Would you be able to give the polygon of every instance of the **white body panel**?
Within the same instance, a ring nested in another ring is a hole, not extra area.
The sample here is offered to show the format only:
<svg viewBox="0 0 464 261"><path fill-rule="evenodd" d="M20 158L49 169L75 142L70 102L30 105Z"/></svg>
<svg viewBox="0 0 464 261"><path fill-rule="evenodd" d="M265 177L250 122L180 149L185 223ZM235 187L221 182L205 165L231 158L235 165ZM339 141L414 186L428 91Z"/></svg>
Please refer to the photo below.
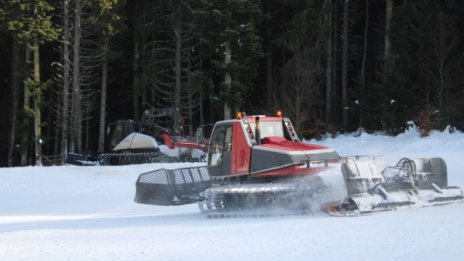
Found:
<svg viewBox="0 0 464 261"><path fill-rule="evenodd" d="M134 150L135 149L157 149L158 145L156 141L153 137L143 134L134 132L130 134L126 137L117 145L113 148L113 151Z"/></svg>

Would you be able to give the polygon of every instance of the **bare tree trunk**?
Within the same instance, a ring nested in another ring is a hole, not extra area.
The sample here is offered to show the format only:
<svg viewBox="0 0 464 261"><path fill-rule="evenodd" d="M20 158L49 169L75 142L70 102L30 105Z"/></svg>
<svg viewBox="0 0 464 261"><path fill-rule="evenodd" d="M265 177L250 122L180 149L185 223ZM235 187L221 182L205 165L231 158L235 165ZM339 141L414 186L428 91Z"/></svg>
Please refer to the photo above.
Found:
<svg viewBox="0 0 464 261"><path fill-rule="evenodd" d="M267 107L271 109L274 113L276 110L276 106L274 94L275 94L272 70L273 67L272 62L272 52L269 48L267 55L266 68L266 95Z"/></svg>
<svg viewBox="0 0 464 261"><path fill-rule="evenodd" d="M267 51L266 70L266 97L267 107L272 109L273 113L277 110L275 100L274 93L275 95L273 77L272 71L273 67L272 58L272 50L270 46L269 46ZM268 26L267 32L269 38L270 36L270 28Z"/></svg>
<svg viewBox="0 0 464 261"><path fill-rule="evenodd" d="M30 92L28 84L24 84L23 97L23 110L25 113L23 120L22 129L23 127L22 139L21 144L22 148L21 153L21 165L24 166L28 164L29 145L30 131L30 115L29 113L31 109L30 106ZM25 56L26 64L30 64L30 49L26 44L26 54Z"/></svg>
<svg viewBox="0 0 464 261"><path fill-rule="evenodd" d="M11 119L10 132L8 154L8 167L12 167L14 164L14 155L16 139L16 126L17 120L18 98L18 91L20 86L19 79L19 69L20 71L19 65L21 57L21 46L18 42L17 37L13 37L13 54L11 80L12 105L11 112Z"/></svg>
<svg viewBox="0 0 464 261"><path fill-rule="evenodd" d="M388 82L388 78L387 78L390 73L392 64L391 49L391 45L390 32L393 9L393 0L386 0L385 27L385 32L384 53L383 76L383 85L386 86ZM384 103L383 107L382 120L384 124L383 128L387 131L390 131L389 126L392 122L389 108Z"/></svg>
<svg viewBox="0 0 464 261"><path fill-rule="evenodd" d="M445 61L450 59L446 59L449 52L449 48L446 44L446 35L445 31L447 30L442 11L439 12L438 27L438 51L438 75L439 75L438 79L439 83L438 98L438 110L440 115L446 115L447 111L444 108L444 100L445 92L444 94L446 84L447 72L448 69ZM449 42L454 42L453 40Z"/></svg>
<svg viewBox="0 0 464 261"><path fill-rule="evenodd" d="M85 122L85 149L89 149L90 147L90 114L91 108L87 106L85 110L85 116L84 114Z"/></svg>
<svg viewBox="0 0 464 261"><path fill-rule="evenodd" d="M42 154L47 154L45 153L56 155L54 152L57 144L59 143L58 134L56 134L60 132L60 128L59 126L53 127L57 122L58 120L62 120L61 119L59 111L57 114L51 113L47 113L46 126L47 124L45 137L48 137L50 140L50 142L45 142L46 149L42 148ZM56 104L55 96L53 92L49 92L47 97L46 99L48 103L52 104Z"/></svg>
<svg viewBox="0 0 464 261"><path fill-rule="evenodd" d="M328 31L327 36L328 34L327 44L326 49L327 47L327 53L326 74L326 106L325 115L326 113L325 125L326 131L327 131L332 122L332 6L331 1L333 0L328 0L327 11L327 25Z"/></svg>
<svg viewBox="0 0 464 261"><path fill-rule="evenodd" d="M204 101L203 94L203 81L200 81L201 85L199 87L199 96L200 102L199 106L200 116L200 126L206 123L204 121L203 104L203 99Z"/></svg>
<svg viewBox="0 0 464 261"><path fill-rule="evenodd" d="M456 54L459 45L459 41L457 38L457 28L455 18L446 14L442 9L438 14L436 28L432 29L435 33L434 41L432 45L434 49L435 63L436 72L433 72L437 81L437 92L438 104L437 127L443 127L447 124L449 124L449 118L452 118L450 108L453 107L456 101L459 103L462 102L456 97L456 93L451 91L454 85L452 80L457 68L460 68L461 61L461 56Z"/></svg>
<svg viewBox="0 0 464 261"><path fill-rule="evenodd" d="M338 1L335 1L334 8L334 14L332 18L333 20L334 29L331 36L332 38L333 51L332 54L332 67L331 65L332 71L332 101L332 124L335 129L336 125L340 125L340 118L339 113L335 114L333 112L340 110L339 106L340 102L339 89L338 82L339 84L338 75L338 59L339 61L338 49L339 45L338 38L339 33L338 32L337 26L339 22L339 14Z"/></svg>
<svg viewBox="0 0 464 261"><path fill-rule="evenodd" d="M174 91L175 99L175 107L181 109L181 77L181 50L182 46L181 31L181 22L179 17L178 16L174 34L175 32L176 46L175 54L176 52L175 71L175 93Z"/></svg>
<svg viewBox="0 0 464 261"><path fill-rule="evenodd" d="M200 121L199 126L202 126L205 122L204 123L203 105L203 100L204 102L203 95L203 87L204 79L202 75L199 83L199 87L198 89L200 102L199 105ZM200 56L200 70L201 72L205 72L203 66L203 60Z"/></svg>
<svg viewBox="0 0 464 261"><path fill-rule="evenodd" d="M41 110L40 108L42 96L40 82L40 65L39 48L38 41L35 39L32 48L34 60L34 71L33 76L36 90L34 90L34 130L35 158L35 162L37 166L42 166L42 147L41 120Z"/></svg>
<svg viewBox="0 0 464 261"><path fill-rule="evenodd" d="M232 53L231 52L230 43L226 40L225 47L225 67L228 68L228 67L231 62ZM225 88L229 90L225 92L229 94L232 90L231 91L231 87L232 81L231 74L228 70L230 69L226 69L224 81ZM231 118L231 109L229 101L225 100L224 103L224 119L227 120Z"/></svg>
<svg viewBox="0 0 464 261"><path fill-rule="evenodd" d="M99 132L98 153L104 153L105 135L106 112L106 106L107 84L107 78L108 54L107 47L108 43L105 38L106 44L105 42L105 47L102 64L102 71L101 92L100 113Z"/></svg>
<svg viewBox="0 0 464 261"><path fill-rule="evenodd" d="M361 107L359 115L359 126L357 127L362 127L363 121L363 114L365 106L366 100L366 86L365 82L366 82L365 70L367 58L367 54L368 34L369 12L369 0L366 0L365 5L366 5L365 14L364 38L363 55L362 60L360 85L361 89L361 97L363 98L361 102Z"/></svg>
<svg viewBox="0 0 464 261"><path fill-rule="evenodd" d="M63 29L63 83L63 100L62 123L62 128L61 145L62 152L61 159L63 165L66 162L68 150L69 123L69 91L70 69L70 59L69 46L70 42L69 21L69 0L64 0L63 11L63 18L64 22Z"/></svg>
<svg viewBox="0 0 464 261"><path fill-rule="evenodd" d="M301 61L300 55L296 55L296 86L297 86L295 94L296 116L296 124L295 129L298 134L302 130L300 129L301 125L301 119L300 110L301 102L300 102L302 98L300 94L301 80L302 75L301 77L302 70L300 70L300 59Z"/></svg>
<svg viewBox="0 0 464 261"><path fill-rule="evenodd" d="M80 109L81 105L80 80L80 51L81 29L81 0L75 0L75 9L74 36L73 51L74 49L73 58L73 71L72 94L72 118L71 147L71 151L75 152L76 150L80 152L82 147L81 111Z"/></svg>
<svg viewBox="0 0 464 261"><path fill-rule="evenodd" d="M343 35L342 58L342 125L345 132L348 128L348 93L347 80L348 48L348 14L349 0L345 0L344 8L343 23Z"/></svg>
<svg viewBox="0 0 464 261"><path fill-rule="evenodd" d="M59 155L60 153L60 149L59 151L61 138L62 132L62 126L56 126L55 124L56 128L56 129L49 128L50 132L53 131L54 131L54 140L53 155ZM57 118L55 118L57 122L62 120L62 112L60 109L55 116ZM53 119L51 113L49 119L50 117L50 124L53 124ZM61 154L60 160L62 160L62 156ZM58 163L57 160L53 163ZM55 101L58 103L59 103L59 101Z"/></svg>
<svg viewBox="0 0 464 261"><path fill-rule="evenodd" d="M137 32L135 32L134 35L134 47L133 68L133 100L134 118L137 122L138 121L140 116L139 101L140 92L139 85L139 71L138 73L139 67L139 41L137 36Z"/></svg>
<svg viewBox="0 0 464 261"><path fill-rule="evenodd" d="M384 57L386 64L389 64L389 62L391 54L391 41L390 37L391 27L391 23L393 11L393 0L386 0L386 12L385 16L386 21L385 28L385 42L384 53Z"/></svg>
<svg viewBox="0 0 464 261"><path fill-rule="evenodd" d="M189 122L188 120L189 126L189 131L188 135L191 136L192 136L193 128L192 123L193 125L193 104L192 97L193 93L192 88L192 78L191 73L190 73L192 69L191 66L191 54L189 51L188 58L188 70L187 68L188 76L188 81L187 85L188 89L188 114Z"/></svg>

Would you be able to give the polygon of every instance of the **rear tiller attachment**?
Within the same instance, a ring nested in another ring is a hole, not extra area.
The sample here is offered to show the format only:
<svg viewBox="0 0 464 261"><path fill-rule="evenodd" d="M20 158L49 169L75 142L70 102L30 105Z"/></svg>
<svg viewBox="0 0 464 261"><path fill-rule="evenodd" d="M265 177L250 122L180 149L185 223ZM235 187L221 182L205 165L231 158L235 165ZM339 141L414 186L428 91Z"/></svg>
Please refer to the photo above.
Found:
<svg viewBox="0 0 464 261"><path fill-rule="evenodd" d="M463 193L459 187L448 186L447 177L447 169L445 161L440 158L422 158L413 160L406 158L401 159L395 167L388 167L381 171L378 168L372 161L349 157L344 159L342 166L342 172L348 195L341 204L329 206L328 212L334 215L358 215L381 211L394 210L402 208L406 208L423 207L448 204L458 201L464 201Z"/></svg>
<svg viewBox="0 0 464 261"><path fill-rule="evenodd" d="M194 203L200 200L199 194L211 186L211 181L206 167L194 167L192 168L186 168L170 170L168 169L160 169L144 173L140 175L136 182L136 193L134 201L138 203L158 205L178 205Z"/></svg>

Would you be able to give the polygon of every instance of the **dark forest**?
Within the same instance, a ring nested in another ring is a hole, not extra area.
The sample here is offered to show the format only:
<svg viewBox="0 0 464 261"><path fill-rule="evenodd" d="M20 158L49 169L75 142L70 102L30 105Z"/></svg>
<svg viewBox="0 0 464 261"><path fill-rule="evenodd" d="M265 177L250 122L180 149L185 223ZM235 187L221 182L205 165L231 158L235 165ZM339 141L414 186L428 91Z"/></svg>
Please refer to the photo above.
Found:
<svg viewBox="0 0 464 261"><path fill-rule="evenodd" d="M69 152L98 151L106 124L121 119L139 120L145 108L180 108L184 119L186 135L192 135L198 126L229 118L239 110L250 114L273 114L279 109L292 120L299 135L305 138L314 138L361 130L396 135L402 132L414 122L423 137L432 129L464 131L464 2L457 0L249 0L154 0L0 0L0 122L0 166L35 165L35 155L58 155Z"/></svg>

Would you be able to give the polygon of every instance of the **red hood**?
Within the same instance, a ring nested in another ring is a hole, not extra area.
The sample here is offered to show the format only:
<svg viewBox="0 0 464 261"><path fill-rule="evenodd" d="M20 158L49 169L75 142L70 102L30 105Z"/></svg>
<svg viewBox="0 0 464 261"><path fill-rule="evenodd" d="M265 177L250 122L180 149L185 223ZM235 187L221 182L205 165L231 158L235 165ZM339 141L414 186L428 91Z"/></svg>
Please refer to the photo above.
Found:
<svg viewBox="0 0 464 261"><path fill-rule="evenodd" d="M262 144L260 145L269 148L282 150L289 151L298 151L319 150L328 149L330 148L318 145L306 143L300 143L291 141L286 139L282 137L267 137L262 139Z"/></svg>

